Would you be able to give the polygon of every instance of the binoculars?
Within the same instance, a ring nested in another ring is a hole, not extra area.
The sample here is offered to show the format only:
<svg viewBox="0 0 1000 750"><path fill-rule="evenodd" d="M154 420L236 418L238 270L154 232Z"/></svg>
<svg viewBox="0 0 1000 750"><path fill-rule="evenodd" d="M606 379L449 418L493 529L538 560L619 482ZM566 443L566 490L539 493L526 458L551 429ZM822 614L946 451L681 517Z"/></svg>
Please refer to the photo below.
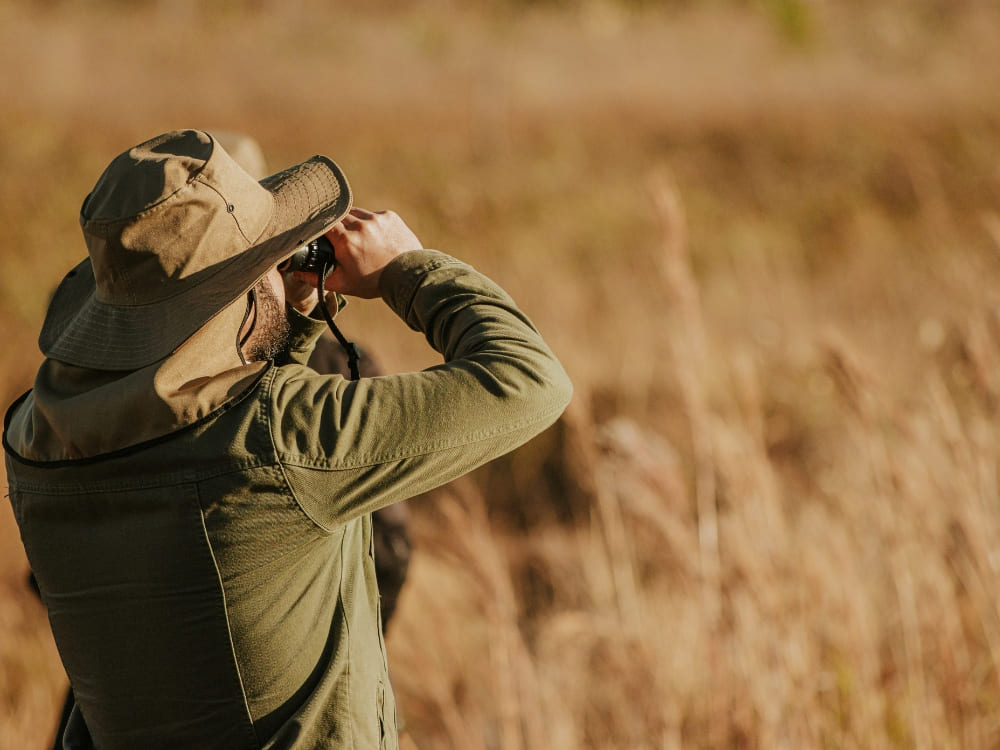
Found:
<svg viewBox="0 0 1000 750"><path fill-rule="evenodd" d="M299 249L279 267L282 272L305 271L320 274L324 269L328 272L333 270L336 266L333 245L324 234Z"/></svg>

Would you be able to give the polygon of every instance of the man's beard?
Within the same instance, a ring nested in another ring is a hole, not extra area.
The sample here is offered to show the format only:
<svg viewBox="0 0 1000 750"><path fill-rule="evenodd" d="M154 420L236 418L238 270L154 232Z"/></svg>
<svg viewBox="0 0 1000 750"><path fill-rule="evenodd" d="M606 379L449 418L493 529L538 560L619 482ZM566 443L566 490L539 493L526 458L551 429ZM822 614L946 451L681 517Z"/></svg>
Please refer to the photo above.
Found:
<svg viewBox="0 0 1000 750"><path fill-rule="evenodd" d="M263 278L255 287L255 303L257 307L257 320L254 332L248 344L248 358L252 361L263 361L272 359L287 349L290 332L290 326L284 309L268 283Z"/></svg>

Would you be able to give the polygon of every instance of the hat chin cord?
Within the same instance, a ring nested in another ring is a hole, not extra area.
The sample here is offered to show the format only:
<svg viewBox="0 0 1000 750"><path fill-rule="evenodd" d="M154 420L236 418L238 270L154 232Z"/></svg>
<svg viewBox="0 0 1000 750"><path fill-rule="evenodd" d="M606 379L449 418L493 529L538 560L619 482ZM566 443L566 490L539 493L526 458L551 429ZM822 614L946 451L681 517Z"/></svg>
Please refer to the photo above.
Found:
<svg viewBox="0 0 1000 750"><path fill-rule="evenodd" d="M236 348L241 361L243 365L249 364L244 353L244 347L252 334L256 325L257 319L257 311L255 293L254 287L247 292L248 304L239 328L237 329L236 344ZM243 329L252 313L253 319L250 326L245 335L240 336Z"/></svg>

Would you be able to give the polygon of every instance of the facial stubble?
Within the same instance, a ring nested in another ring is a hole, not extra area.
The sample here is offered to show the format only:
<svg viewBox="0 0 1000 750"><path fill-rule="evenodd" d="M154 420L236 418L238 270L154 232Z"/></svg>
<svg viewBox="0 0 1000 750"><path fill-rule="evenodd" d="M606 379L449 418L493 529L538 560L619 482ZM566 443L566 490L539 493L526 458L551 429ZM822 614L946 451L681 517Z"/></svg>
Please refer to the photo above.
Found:
<svg viewBox="0 0 1000 750"><path fill-rule="evenodd" d="M255 302L257 306L257 323L248 345L248 356L251 361L271 360L286 349L290 334L290 326L283 306L267 281L263 278L255 287Z"/></svg>

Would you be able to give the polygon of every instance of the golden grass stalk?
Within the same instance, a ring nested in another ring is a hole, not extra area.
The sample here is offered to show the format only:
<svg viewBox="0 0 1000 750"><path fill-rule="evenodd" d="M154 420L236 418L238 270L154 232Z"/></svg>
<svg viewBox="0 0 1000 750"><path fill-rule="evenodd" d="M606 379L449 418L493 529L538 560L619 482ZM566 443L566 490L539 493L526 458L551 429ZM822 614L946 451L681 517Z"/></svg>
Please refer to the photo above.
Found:
<svg viewBox="0 0 1000 750"><path fill-rule="evenodd" d="M688 423L694 465L695 505L697 517L701 570L705 583L704 590L707 621L714 622L718 616L720 571L718 522L715 503L715 467L712 448L711 421L702 384L707 374L706 336L701 312L698 286L693 274L688 251L686 218L678 190L668 171L664 168L649 175L649 186L662 238L661 270L665 289L677 317L677 324L669 327L671 348L676 366L676 375L682 394L682 400Z"/></svg>

